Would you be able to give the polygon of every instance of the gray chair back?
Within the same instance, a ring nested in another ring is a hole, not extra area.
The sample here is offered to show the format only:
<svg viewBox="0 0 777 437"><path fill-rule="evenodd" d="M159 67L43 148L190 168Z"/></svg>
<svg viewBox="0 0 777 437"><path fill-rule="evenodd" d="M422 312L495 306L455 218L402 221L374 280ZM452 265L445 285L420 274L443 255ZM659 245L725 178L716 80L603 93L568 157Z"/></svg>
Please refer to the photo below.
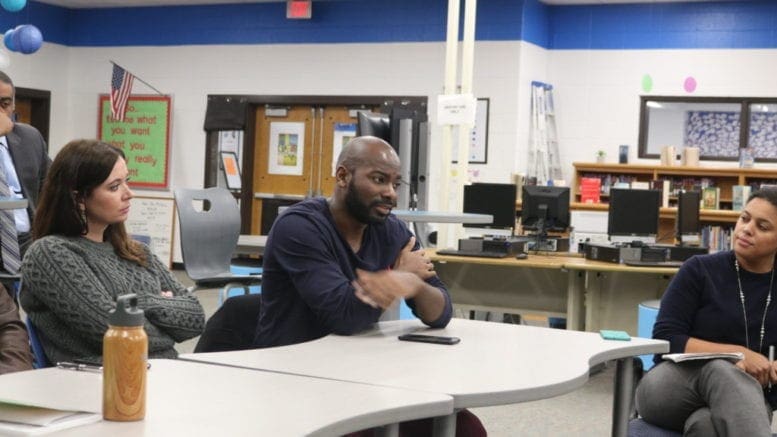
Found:
<svg viewBox="0 0 777 437"><path fill-rule="evenodd" d="M181 246L184 265L188 276L195 281L208 278L232 276L230 269L230 262L237 244L240 232L240 214L239 207L231 192L224 188L215 187L204 189L175 189L175 200L179 218ZM194 201L202 201L202 211L195 210Z"/></svg>

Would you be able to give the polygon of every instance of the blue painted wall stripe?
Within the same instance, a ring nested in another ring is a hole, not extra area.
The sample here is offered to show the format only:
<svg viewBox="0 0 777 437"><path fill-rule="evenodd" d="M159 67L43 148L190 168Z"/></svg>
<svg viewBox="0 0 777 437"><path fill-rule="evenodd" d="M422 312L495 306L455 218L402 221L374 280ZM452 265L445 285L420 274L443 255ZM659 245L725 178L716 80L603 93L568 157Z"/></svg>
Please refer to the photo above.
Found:
<svg viewBox="0 0 777 437"><path fill-rule="evenodd" d="M554 49L690 49L735 48L777 48L775 33L777 29L777 2L766 0L753 1L698 3L662 3L585 6L560 6L550 8L551 36L547 48Z"/></svg>
<svg viewBox="0 0 777 437"><path fill-rule="evenodd" d="M63 8L35 2L27 2L27 6L19 12L13 13L0 9L0 33L4 33L8 30L22 24L32 24L39 28L43 34L45 41L63 44L68 44L68 31L71 21L70 10Z"/></svg>
<svg viewBox="0 0 777 437"><path fill-rule="evenodd" d="M446 19L444 12L447 3L442 0L382 0L378 1L340 1L314 2L312 20L287 20L285 16L286 3L237 4L200 6L75 10L73 14L75 27L95 29L91 32L71 32L70 45L83 46L218 44L340 43L360 43L439 41L444 40ZM128 28L130 32L115 32L122 28ZM152 32L143 32L140 28L151 28Z"/></svg>
<svg viewBox="0 0 777 437"><path fill-rule="evenodd" d="M541 47L549 48L550 44L551 29L550 12L553 9L535 0L526 0L524 4L523 14L521 20L523 24L521 39L525 41L530 42Z"/></svg>
<svg viewBox="0 0 777 437"><path fill-rule="evenodd" d="M447 16L447 0L341 0L314 2L312 20L286 20L284 2L273 3L125 8L69 9L30 1L25 9L17 13L0 13L0 33L19 24L32 23L40 28L46 41L77 47L100 46L160 46L202 44L255 44L437 42L444 41ZM527 41L548 49L585 49L589 50L634 49L773 48L777 48L777 0L752 0L693 3L660 3L566 6L548 6L537 0L481 0L478 5L476 39L482 41Z"/></svg>

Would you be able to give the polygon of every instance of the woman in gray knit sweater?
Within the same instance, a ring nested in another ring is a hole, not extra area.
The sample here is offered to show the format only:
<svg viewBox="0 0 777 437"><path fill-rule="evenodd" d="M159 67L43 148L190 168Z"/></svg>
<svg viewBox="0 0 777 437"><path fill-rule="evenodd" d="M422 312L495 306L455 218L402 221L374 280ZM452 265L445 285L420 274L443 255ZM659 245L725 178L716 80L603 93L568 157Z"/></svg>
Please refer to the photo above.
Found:
<svg viewBox="0 0 777 437"><path fill-rule="evenodd" d="M133 194L128 185L129 175L123 151L108 144L94 140L76 140L69 143L58 153L48 173L33 223L33 243L25 255L22 263L23 283L20 297L22 305L36 327L44 350L50 362L81 360L91 362L101 362L103 336L106 330L109 311L114 308L116 296L127 293L136 293L146 318L144 326L149 338L149 358L175 358L174 344L199 335L203 330L205 318L202 306L150 251L148 247L129 238L124 227Z"/></svg>

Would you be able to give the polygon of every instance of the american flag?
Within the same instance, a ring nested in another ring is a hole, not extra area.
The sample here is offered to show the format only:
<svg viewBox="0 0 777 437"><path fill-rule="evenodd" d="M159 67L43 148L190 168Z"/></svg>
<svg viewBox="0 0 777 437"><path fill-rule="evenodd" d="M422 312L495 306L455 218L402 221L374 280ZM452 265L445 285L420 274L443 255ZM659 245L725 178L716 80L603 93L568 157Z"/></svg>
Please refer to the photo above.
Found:
<svg viewBox="0 0 777 437"><path fill-rule="evenodd" d="M110 100L113 118L120 121L124 120L127 102L130 95L134 76L118 65L114 64L113 69L111 85L111 91Z"/></svg>

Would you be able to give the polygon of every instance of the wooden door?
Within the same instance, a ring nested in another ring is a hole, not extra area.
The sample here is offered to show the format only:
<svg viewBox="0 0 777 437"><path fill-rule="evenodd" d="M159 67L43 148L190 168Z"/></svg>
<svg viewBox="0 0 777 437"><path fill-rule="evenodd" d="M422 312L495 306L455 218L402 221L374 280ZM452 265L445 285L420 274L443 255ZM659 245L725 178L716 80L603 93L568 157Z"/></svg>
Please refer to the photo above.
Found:
<svg viewBox="0 0 777 437"><path fill-rule="evenodd" d="M321 131L322 133L320 167L321 169L317 175L318 181L318 195L331 196L333 192L335 183L334 171L336 170L335 162L343 145L355 135L357 119L352 117L353 113L351 113L347 107L341 106L328 106L322 108L323 116L321 120L323 125ZM346 133L353 132L353 134Z"/></svg>
<svg viewBox="0 0 777 437"><path fill-rule="evenodd" d="M251 230L252 234L259 234L261 229L261 221L265 199L274 199L292 201L302 199L311 194L313 185L311 166L313 159L314 122L315 108L308 105L296 105L283 108L258 108L256 117L253 190Z"/></svg>
<svg viewBox="0 0 777 437"><path fill-rule="evenodd" d="M16 99L15 104L16 121L28 124L30 124L32 119L32 105L30 99Z"/></svg>
<svg viewBox="0 0 777 437"><path fill-rule="evenodd" d="M51 92L47 91L20 87L15 87L15 110L17 121L29 124L38 129L47 144L49 140L49 129L50 107Z"/></svg>
<svg viewBox="0 0 777 437"><path fill-rule="evenodd" d="M292 105L282 109L259 108L257 112L255 136L254 171L251 234L266 234L279 206L285 206L308 197L332 195L334 186L334 161L345 142L355 135L356 123L355 113L345 106L325 105ZM292 144L296 144L296 150L288 150ZM289 139L295 135L297 143ZM296 162L296 167L294 160L301 158L301 162Z"/></svg>

